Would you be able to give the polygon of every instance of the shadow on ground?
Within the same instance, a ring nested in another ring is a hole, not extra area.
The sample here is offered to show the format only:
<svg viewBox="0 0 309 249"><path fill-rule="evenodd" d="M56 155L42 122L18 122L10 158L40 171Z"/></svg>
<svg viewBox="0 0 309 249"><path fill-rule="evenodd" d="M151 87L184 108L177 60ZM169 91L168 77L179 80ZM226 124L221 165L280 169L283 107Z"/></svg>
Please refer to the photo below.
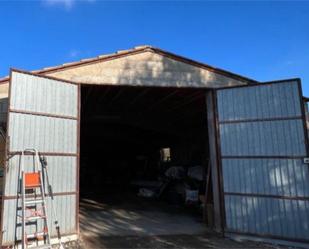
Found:
<svg viewBox="0 0 309 249"><path fill-rule="evenodd" d="M81 248L84 249L126 249L124 248L131 249L135 248L138 249L143 249L147 248L152 249L160 249L171 248L188 249L211 248L215 249L234 248L240 249L241 248L245 249L249 248L252 249L257 248L261 249L263 248L267 249L274 248L280 248L275 246L254 242L237 242L229 239L223 238L215 234L209 234L205 235L172 235L150 236L113 236L103 237L105 236L97 237L85 237L82 239Z"/></svg>
<svg viewBox="0 0 309 249"><path fill-rule="evenodd" d="M239 242L222 237L218 234L206 228L200 216L189 213L185 210L154 201L145 201L135 197L125 198L122 196L114 196L112 200L104 200L97 198L86 198L82 199L80 213L81 239L78 248L83 249L156 249L174 248L185 249L214 248L212 249L237 248L247 248L251 249L258 248L280 248L275 246L254 242Z"/></svg>

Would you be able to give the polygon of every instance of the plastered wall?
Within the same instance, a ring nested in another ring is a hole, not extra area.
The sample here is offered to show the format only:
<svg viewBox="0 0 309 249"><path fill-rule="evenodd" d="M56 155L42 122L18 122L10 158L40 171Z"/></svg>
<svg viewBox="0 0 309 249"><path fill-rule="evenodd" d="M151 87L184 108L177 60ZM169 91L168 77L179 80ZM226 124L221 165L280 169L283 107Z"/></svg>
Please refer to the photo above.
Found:
<svg viewBox="0 0 309 249"><path fill-rule="evenodd" d="M77 67L47 74L48 75L64 79L87 84L104 84L127 85L163 86L182 87L202 87L213 88L243 84L245 83L192 65L172 59L150 51L147 51L142 53L130 55L116 59Z"/></svg>

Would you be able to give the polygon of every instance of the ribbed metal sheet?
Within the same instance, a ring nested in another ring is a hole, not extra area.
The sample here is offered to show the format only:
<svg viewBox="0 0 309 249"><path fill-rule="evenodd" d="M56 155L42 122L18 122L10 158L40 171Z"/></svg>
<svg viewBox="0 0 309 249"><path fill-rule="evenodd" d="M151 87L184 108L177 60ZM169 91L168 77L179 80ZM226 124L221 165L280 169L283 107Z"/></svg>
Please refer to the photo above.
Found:
<svg viewBox="0 0 309 249"><path fill-rule="evenodd" d="M225 204L226 230L235 232L275 236L283 238L304 239L309 239L309 166L303 162L303 157L307 157L305 130L301 108L302 103L299 82L295 80L270 84L218 90L217 97L222 172L223 176L223 187Z"/></svg>
<svg viewBox="0 0 309 249"><path fill-rule="evenodd" d="M221 124L220 128L221 150L222 156L256 156L260 155L267 156L305 156L306 152L304 144L303 120L299 119L293 120L270 121L258 122L249 122L237 123Z"/></svg>
<svg viewBox="0 0 309 249"><path fill-rule="evenodd" d="M10 151L21 151L27 148L35 148L42 152L65 153L77 153L77 120L56 118L43 116L15 113L10 113L9 120L10 127L9 131L10 141Z"/></svg>
<svg viewBox="0 0 309 249"><path fill-rule="evenodd" d="M228 228L233 231L241 231L245 233L260 234L270 234L274 236L284 237L298 239L309 239L308 226L309 228L309 201L299 200L291 200L270 198L256 197L232 196L226 195L225 200L226 220Z"/></svg>
<svg viewBox="0 0 309 249"><path fill-rule="evenodd" d="M78 86L76 85L65 83L58 81L26 74L16 72L12 72L12 82L14 82L11 87L10 100L10 108L19 110L30 111L45 113L56 115L60 115L77 117L78 112L77 109L77 104Z"/></svg>
<svg viewBox="0 0 309 249"><path fill-rule="evenodd" d="M292 196L304 197L309 196L309 166L303 163L302 159L223 159L222 162L224 185L224 192L245 193L249 194L252 193L284 196Z"/></svg>
<svg viewBox="0 0 309 249"><path fill-rule="evenodd" d="M28 149L35 149L42 153L49 153L47 157L49 177L54 191L57 195L54 203L61 228L61 233L66 234L73 234L77 232L76 208L77 178L78 128L78 87L75 85L40 77L14 71L12 73L9 109L10 110L8 124L9 146L9 152L18 152ZM6 179L4 194L5 198L3 209L3 219L2 228L4 232L2 244L14 244L15 238L20 239L20 226L15 229L16 217L18 199L15 197L19 195L19 182L20 156L16 155L9 160L6 172ZM26 171L30 171L33 166L32 160L32 156L26 156L24 164ZM52 216L50 198L47 198L48 215L51 230L51 225L54 220ZM35 228L30 226L28 232ZM52 233L55 235L54 228Z"/></svg>
<svg viewBox="0 0 309 249"><path fill-rule="evenodd" d="M54 202L51 203L50 197L46 199L47 203L47 212L49 220L49 230L52 236L56 236L55 225L51 223L56 219L53 217L52 206L50 205L54 204L56 214L58 218L59 224L61 228L61 232L67 234L72 234L76 233L76 195L68 195L64 196L55 196ZM16 216L17 205L17 200L14 199L10 200L5 201L3 221L3 245L14 244L15 238L20 241L21 237L21 227L20 225L21 219ZM36 231L35 226L28 226L26 231L28 234ZM38 222L38 231L42 230L42 222ZM18 211L18 215L21 215L21 211ZM20 198L19 200L19 206L21 203ZM20 224L16 227L15 223Z"/></svg>
<svg viewBox="0 0 309 249"><path fill-rule="evenodd" d="M0 99L0 123L5 123L7 119L8 103L8 98L2 98L4 99Z"/></svg>
<svg viewBox="0 0 309 249"><path fill-rule="evenodd" d="M47 158L49 179L55 193L74 192L76 191L76 157L62 156L49 156L45 158ZM17 155L9 160L8 168L6 174L6 179L5 192L6 196L16 196L18 192L18 185L16 181L19 177L20 164L21 156ZM33 156L25 156L24 159L24 163L25 171L31 171L33 166Z"/></svg>
<svg viewBox="0 0 309 249"><path fill-rule="evenodd" d="M299 99L299 94L297 81L290 81L283 83L267 84L256 87L245 87L222 90L218 91L217 95L218 105L219 121L228 121L248 119L260 119L284 117L291 117L301 115L301 111Z"/></svg>

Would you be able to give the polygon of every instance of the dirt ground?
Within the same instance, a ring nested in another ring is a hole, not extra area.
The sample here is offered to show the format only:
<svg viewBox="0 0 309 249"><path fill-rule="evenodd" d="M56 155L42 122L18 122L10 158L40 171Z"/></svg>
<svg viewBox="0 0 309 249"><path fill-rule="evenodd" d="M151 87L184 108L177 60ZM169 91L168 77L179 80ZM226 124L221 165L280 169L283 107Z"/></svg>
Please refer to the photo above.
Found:
<svg viewBox="0 0 309 249"><path fill-rule="evenodd" d="M266 248L264 249L285 248L278 246L254 242L245 241L239 242L218 236L218 235L209 233L204 235L173 235L151 236L113 236L103 237L105 236L97 237L83 237L81 244L81 249L142 249L163 249L167 248L190 249L208 248L217 249L233 248L242 249Z"/></svg>
<svg viewBox="0 0 309 249"><path fill-rule="evenodd" d="M131 198L124 201L123 197L118 196L112 200L84 199L81 202L80 224L81 228L81 239L78 245L78 249L161 249L170 248L189 249L210 248L214 249L235 248L251 248L265 248L269 249L280 248L285 248L278 246L246 241L239 242L225 238L214 232L206 228L202 221L200 216L189 213L185 210L179 209L155 202L144 201Z"/></svg>

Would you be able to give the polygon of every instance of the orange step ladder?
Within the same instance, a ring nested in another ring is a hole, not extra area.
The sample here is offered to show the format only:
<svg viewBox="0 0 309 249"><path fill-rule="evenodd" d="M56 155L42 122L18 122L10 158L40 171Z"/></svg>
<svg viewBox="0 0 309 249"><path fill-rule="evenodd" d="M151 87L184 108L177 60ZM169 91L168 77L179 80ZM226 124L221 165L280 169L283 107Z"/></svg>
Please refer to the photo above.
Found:
<svg viewBox="0 0 309 249"><path fill-rule="evenodd" d="M21 185L22 205L22 249L31 248L41 248L43 249L52 248L51 245L50 236L48 228L48 220L46 206L45 189L43 179L42 168L40 162L39 155L37 151L33 149L28 149L23 151L21 155L20 180ZM24 159L26 154L32 155L33 159L33 163L32 172L25 172L24 163Z"/></svg>

